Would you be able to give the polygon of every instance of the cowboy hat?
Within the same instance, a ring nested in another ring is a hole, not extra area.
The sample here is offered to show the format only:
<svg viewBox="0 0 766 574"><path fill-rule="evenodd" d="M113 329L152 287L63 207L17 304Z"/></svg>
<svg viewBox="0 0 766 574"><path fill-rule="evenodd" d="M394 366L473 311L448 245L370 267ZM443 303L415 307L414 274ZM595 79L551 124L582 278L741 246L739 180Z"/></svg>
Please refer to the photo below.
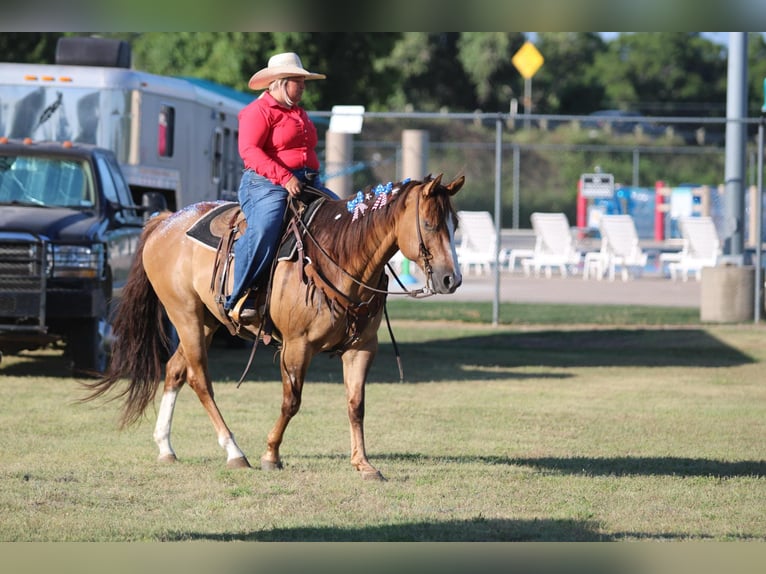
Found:
<svg viewBox="0 0 766 574"><path fill-rule="evenodd" d="M291 52L276 54L269 59L267 67L256 72L249 81L249 88L255 90L259 90L267 88L271 82L278 79L287 77L300 76L307 80L325 79L326 75L310 72L304 69L298 54Z"/></svg>

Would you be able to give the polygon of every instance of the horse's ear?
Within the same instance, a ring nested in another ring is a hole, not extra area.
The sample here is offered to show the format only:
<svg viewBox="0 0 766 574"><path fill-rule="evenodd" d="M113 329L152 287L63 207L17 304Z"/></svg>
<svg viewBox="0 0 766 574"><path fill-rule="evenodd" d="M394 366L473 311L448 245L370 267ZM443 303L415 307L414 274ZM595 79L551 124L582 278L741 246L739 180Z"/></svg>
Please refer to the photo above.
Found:
<svg viewBox="0 0 766 574"><path fill-rule="evenodd" d="M454 196L463 186L465 182L465 177L466 176L462 175L457 178L447 185L446 187L450 196Z"/></svg>
<svg viewBox="0 0 766 574"><path fill-rule="evenodd" d="M439 187L443 174L439 174L428 182L422 192L424 197L427 197L433 194L435 190Z"/></svg>

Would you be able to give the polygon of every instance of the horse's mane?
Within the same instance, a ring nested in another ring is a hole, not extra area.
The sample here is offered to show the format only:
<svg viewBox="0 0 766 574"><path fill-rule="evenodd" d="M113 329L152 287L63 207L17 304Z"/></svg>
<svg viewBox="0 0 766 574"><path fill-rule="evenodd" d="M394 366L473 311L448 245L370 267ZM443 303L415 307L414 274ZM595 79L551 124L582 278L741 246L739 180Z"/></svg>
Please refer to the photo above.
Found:
<svg viewBox="0 0 766 574"><path fill-rule="evenodd" d="M348 198L328 201L317 213L312 223L312 231L318 242L340 262L344 262L359 254L368 245L376 245L390 229L399 212L406 207L406 197L412 189L423 182L408 179L395 183L370 185Z"/></svg>

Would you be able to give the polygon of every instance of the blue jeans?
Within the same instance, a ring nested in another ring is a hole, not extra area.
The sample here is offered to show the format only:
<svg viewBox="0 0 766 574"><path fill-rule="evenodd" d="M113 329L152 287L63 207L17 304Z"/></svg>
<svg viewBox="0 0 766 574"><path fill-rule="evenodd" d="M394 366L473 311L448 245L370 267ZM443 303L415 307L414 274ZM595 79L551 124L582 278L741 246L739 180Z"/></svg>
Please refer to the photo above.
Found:
<svg viewBox="0 0 766 574"><path fill-rule="evenodd" d="M244 171L238 192L238 199L248 225L244 234L235 241L234 248L234 282L232 292L226 301L225 308L229 311L252 284L268 276L269 270L276 253L282 233L283 221L289 194L282 186L275 184L268 179L249 169ZM314 185L326 192L328 196L337 199L337 195L315 181ZM299 170L295 175L305 183L304 170Z"/></svg>

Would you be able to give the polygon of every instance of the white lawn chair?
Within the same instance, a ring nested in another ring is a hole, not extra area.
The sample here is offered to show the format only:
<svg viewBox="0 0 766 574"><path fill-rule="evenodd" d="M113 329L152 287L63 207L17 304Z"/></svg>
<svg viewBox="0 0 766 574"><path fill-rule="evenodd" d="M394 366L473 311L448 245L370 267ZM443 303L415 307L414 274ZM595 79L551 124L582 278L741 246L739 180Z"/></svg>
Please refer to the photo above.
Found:
<svg viewBox="0 0 766 574"><path fill-rule="evenodd" d="M461 241L457 248L458 257L462 274L470 274L471 270L476 270L480 274L490 273L495 262L498 240L493 219L489 211L459 211L458 216ZM501 249L497 255L500 267L507 266L509 258L509 249Z"/></svg>
<svg viewBox="0 0 766 574"><path fill-rule="evenodd" d="M551 277L553 268L558 268L562 276L567 276L570 272L577 273L581 259L581 253L577 250L572 232L567 217L563 212L549 213L535 212L530 217L536 240L532 256L523 260L522 265L527 276L534 270L535 276L539 276L541 271L545 269L546 277Z"/></svg>
<svg viewBox="0 0 766 574"><path fill-rule="evenodd" d="M632 271L634 275L640 275L647 263L648 257L640 246L637 232L633 218L629 215L602 215L600 222L600 229L602 240L600 255L602 273L606 273L610 280L614 280L619 267L623 281L628 281Z"/></svg>
<svg viewBox="0 0 766 574"><path fill-rule="evenodd" d="M711 217L683 217L679 219L679 227L681 231L684 243L683 248L678 257L677 261L669 262L668 267L672 279L676 279L680 275L684 281L688 281L689 275L693 272L697 281L701 280L702 268L707 267L714 267L721 255L721 243L714 223Z"/></svg>

